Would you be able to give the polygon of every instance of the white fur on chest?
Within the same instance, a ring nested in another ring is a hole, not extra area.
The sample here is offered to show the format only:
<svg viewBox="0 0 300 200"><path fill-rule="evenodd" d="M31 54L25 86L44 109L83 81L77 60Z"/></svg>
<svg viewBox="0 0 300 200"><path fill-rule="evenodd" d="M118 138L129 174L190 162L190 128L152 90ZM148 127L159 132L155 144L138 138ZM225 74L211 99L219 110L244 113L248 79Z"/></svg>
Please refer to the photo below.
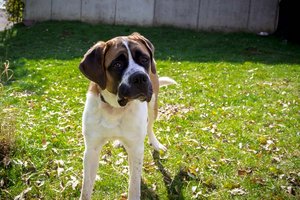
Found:
<svg viewBox="0 0 300 200"><path fill-rule="evenodd" d="M86 137L109 139L115 139L124 140L140 136L143 138L146 134L147 130L147 103L135 100L130 102L127 106L119 108L115 108L101 101L99 96L89 92L87 95L87 98L83 115L83 132Z"/></svg>

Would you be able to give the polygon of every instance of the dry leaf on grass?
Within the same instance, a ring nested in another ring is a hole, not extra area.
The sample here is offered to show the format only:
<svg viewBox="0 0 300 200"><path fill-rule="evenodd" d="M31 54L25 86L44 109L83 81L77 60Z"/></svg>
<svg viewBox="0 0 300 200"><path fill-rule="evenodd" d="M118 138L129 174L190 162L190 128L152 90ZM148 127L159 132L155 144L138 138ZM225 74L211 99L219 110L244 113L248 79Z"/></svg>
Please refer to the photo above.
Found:
<svg viewBox="0 0 300 200"><path fill-rule="evenodd" d="M251 182L252 183L263 186L263 184L264 186L266 181L263 179L259 177L255 177L250 180Z"/></svg>
<svg viewBox="0 0 300 200"><path fill-rule="evenodd" d="M240 188L235 188L231 190L230 189L229 193L234 196L240 195L238 196L245 195L248 193L244 190L246 189Z"/></svg>
<svg viewBox="0 0 300 200"><path fill-rule="evenodd" d="M25 197L28 192L32 190L31 189L33 188L29 187L24 190L18 195L13 199L16 200L20 200L27 199Z"/></svg>
<svg viewBox="0 0 300 200"><path fill-rule="evenodd" d="M281 190L282 189L286 192L291 195L296 195L295 189L291 186L281 186Z"/></svg>
<svg viewBox="0 0 300 200"><path fill-rule="evenodd" d="M238 175L240 176L244 176L252 174L253 170L251 169L238 169Z"/></svg>
<svg viewBox="0 0 300 200"><path fill-rule="evenodd" d="M191 111L195 110L194 109L193 107L188 107L182 104L174 105L168 104L163 107L160 107L158 111L159 113L159 121L160 119L164 119L168 120L172 117L176 115L176 116L180 117L184 117L184 115Z"/></svg>

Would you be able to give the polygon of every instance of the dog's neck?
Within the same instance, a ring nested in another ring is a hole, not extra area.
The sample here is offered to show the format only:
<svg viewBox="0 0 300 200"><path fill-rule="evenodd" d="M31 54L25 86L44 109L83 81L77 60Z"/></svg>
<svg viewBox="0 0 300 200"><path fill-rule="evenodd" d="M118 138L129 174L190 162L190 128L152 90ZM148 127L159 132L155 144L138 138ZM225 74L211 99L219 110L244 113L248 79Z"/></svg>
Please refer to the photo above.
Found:
<svg viewBox="0 0 300 200"><path fill-rule="evenodd" d="M121 108L121 107L118 103L117 99L118 99L117 95L114 94L105 89L106 90L102 90L99 85L93 82L91 82L89 88L89 92L90 92L98 96L99 96L100 100L101 100L100 102L107 105L112 107L113 108Z"/></svg>
<svg viewBox="0 0 300 200"><path fill-rule="evenodd" d="M99 96L102 102L107 104L114 108L121 108L123 107L119 105L118 101L118 97L117 95L112 93L105 89L106 90L102 90L99 92Z"/></svg>
<svg viewBox="0 0 300 200"><path fill-rule="evenodd" d="M100 98L103 103L107 103L104 98L102 94L100 94Z"/></svg>

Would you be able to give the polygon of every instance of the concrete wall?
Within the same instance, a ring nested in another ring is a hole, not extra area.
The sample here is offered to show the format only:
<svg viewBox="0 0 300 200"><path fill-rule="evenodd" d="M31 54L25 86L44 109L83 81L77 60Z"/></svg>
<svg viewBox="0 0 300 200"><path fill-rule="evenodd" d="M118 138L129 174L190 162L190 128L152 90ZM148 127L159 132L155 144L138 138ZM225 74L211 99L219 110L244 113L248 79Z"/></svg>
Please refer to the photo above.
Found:
<svg viewBox="0 0 300 200"><path fill-rule="evenodd" d="M26 0L25 5L26 3L25 12L25 19L30 19L43 21L44 20L49 20L51 19L51 15L52 9L51 10L52 5L52 1L50 0Z"/></svg>
<svg viewBox="0 0 300 200"><path fill-rule="evenodd" d="M221 30L243 30L247 29L247 24L249 9L249 4L250 0L212 0L214 1L208 0L201 0L200 5L199 18L198 25L199 29L210 30L208 29Z"/></svg>
<svg viewBox="0 0 300 200"><path fill-rule="evenodd" d="M180 0L26 0L25 5L25 19L41 21L46 20L78 20L86 22L116 24L136 25L145 26L158 26L163 25L202 30L235 31L240 31L257 32L262 31L273 32L276 30L278 14L278 0L186 0L188 1Z"/></svg>
<svg viewBox="0 0 300 200"><path fill-rule="evenodd" d="M186 1L182 0L157 0L156 2L155 9L154 24L161 25L171 25L179 27L189 28L193 28L193 29L197 28L198 19L199 7L199 0L190 0Z"/></svg>

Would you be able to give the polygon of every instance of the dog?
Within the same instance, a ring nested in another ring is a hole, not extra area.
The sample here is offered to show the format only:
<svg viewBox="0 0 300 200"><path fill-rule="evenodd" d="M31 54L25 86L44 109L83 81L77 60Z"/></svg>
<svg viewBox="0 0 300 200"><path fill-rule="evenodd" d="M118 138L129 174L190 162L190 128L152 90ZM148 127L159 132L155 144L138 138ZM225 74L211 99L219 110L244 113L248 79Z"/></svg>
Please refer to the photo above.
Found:
<svg viewBox="0 0 300 200"><path fill-rule="evenodd" d="M138 33L134 33L128 36L124 36L116 37L106 42L101 41L97 43L87 51L79 66L80 71L91 81L88 89L85 106L82 119L82 131L84 136L85 148L83 163L83 181L80 199L86 200L91 198L94 183L99 163L99 154L102 147L108 140L119 140L128 153L129 173L130 179L129 183L128 196L128 200L135 200L140 199L141 176L142 170L144 150L144 139L147 134L149 138L149 142L157 151L161 150L165 151L166 147L159 142L153 132L153 125L158 113L158 97L159 87L176 83L173 79L166 77L158 78L154 56L154 45L147 39Z"/></svg>

